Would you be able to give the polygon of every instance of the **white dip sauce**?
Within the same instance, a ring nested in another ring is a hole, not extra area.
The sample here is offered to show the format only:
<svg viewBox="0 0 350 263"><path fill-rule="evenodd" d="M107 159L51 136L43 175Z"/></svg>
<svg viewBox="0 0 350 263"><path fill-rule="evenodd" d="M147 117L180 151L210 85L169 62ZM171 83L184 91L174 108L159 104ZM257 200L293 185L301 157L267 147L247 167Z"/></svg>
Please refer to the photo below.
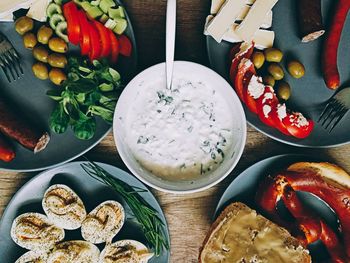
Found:
<svg viewBox="0 0 350 263"><path fill-rule="evenodd" d="M207 85L199 81L191 81L184 79L174 78L171 90L166 89L164 82L160 80L144 86L137 95L128 112L126 122L127 142L134 156L142 166L154 174L169 180L193 179L214 170L222 163L225 158L229 158L228 151L233 144L233 121L230 117L230 109L222 95L215 91L215 87Z"/></svg>

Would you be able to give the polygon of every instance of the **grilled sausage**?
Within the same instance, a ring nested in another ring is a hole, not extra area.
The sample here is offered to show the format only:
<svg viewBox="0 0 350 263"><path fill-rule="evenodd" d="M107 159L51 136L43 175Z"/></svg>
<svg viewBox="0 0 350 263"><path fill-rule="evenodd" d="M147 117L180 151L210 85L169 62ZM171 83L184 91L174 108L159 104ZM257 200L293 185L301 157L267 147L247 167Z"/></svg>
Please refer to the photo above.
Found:
<svg viewBox="0 0 350 263"><path fill-rule="evenodd" d="M11 146L3 136L4 135L0 135L0 160L6 162L11 162L15 157L15 153L12 147Z"/></svg>

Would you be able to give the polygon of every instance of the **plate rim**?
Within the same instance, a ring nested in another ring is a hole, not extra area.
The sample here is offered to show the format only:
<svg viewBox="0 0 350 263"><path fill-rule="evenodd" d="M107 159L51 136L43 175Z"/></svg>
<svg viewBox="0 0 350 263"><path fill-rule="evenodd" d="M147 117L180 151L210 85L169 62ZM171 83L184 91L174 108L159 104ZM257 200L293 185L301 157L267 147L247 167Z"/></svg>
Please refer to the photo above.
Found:
<svg viewBox="0 0 350 263"><path fill-rule="evenodd" d="M171 254L171 239L168 222L162 207L156 197L147 186L141 181L130 173L120 168L110 164L101 162L95 162L96 164L109 167L120 171L127 174L131 177L139 182L146 189L149 195L154 201L157 207L161 212L160 217L164 224L166 237L169 244L169 250L167 250L167 254L168 262L170 262ZM17 196L22 192L25 187L30 187L28 186L34 182L32 181L38 180L42 177L46 175L46 173L53 172L53 170L60 168L63 169L69 166L79 166L84 163L88 163L88 161L77 161L73 162L69 162L62 165L58 167L52 167L54 168L42 171L34 176L23 184L12 196L8 203L7 203L5 208L0 219L0 229L3 224L4 218L11 206ZM103 186L108 187L107 184Z"/></svg>

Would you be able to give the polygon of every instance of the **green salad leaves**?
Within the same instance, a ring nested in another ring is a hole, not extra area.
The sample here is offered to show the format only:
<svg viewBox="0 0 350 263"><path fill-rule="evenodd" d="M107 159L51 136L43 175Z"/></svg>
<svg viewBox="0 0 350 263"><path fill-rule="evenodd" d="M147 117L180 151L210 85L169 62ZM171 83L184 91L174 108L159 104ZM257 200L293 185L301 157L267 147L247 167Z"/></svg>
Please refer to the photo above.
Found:
<svg viewBox="0 0 350 263"><path fill-rule="evenodd" d="M120 75L117 71L109 67L108 62L104 60L98 61L94 60L91 66L88 61L80 58L72 57L68 59L67 72L67 79L59 89L51 90L47 91L48 96L58 103L52 112L49 121L49 125L52 131L59 134L64 133L70 125L76 137L83 140L91 139L94 135L96 130L96 121L95 116L99 116L108 123L112 123L115 106L120 93L123 87Z"/></svg>

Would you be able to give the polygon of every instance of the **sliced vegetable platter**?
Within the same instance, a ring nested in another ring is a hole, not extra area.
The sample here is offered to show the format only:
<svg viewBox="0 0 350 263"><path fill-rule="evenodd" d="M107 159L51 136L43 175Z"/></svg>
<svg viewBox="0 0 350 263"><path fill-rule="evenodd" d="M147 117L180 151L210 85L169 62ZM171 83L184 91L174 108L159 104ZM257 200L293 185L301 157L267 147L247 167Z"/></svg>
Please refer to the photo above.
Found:
<svg viewBox="0 0 350 263"><path fill-rule="evenodd" d="M62 184L66 185L75 191L84 203L87 211L91 211L99 204L107 200L111 200L119 202L125 208L125 221L123 226L119 233L113 239L113 243L119 240L128 239L137 240L145 245L155 253L154 247L155 243L149 243L142 229L142 224L138 222L137 218L128 205L128 201L119 193L112 188L100 182L86 173L81 165L89 164L86 162L73 162L61 166L41 173L25 184L14 196L8 205L4 213L0 222L0 243L2 254L2 260L5 262L15 262L26 250L18 246L11 238L10 232L13 221L16 217L22 214L31 212L44 214L42 206L42 201L45 191L52 185ZM164 242L170 245L170 239L166 220L162 210L157 201L150 191L140 182L131 175L113 166L101 163L95 163L113 178L135 189L146 205L154 211L153 216L159 217L159 222L162 226L158 226L156 230L158 234L164 238ZM159 250L159 256L154 256L147 262L154 263L164 263L169 262L170 255L170 251L164 247ZM75 230L65 230L65 241L72 240L82 240L81 229ZM101 252L105 244L98 245Z"/></svg>
<svg viewBox="0 0 350 263"><path fill-rule="evenodd" d="M8 103L11 109L15 109L19 119L30 120L31 126L49 132L51 138L45 149L35 154L14 141L9 142L16 156L11 162L0 161L0 169L4 170L27 171L43 170L63 163L73 159L88 151L104 138L110 130L114 107L119 93L127 82L135 73L137 60L136 45L133 29L125 9L123 9L123 15L127 25L123 33L130 41L132 49L129 56L118 55L118 57L113 57L111 44L104 58L95 55L88 51L85 57L81 53L81 44L73 45L69 39L68 52L64 54L67 58L68 64L64 70L68 77L68 82L60 82L61 86L56 85L48 79L42 80L33 75L32 65L41 62L33 57L33 50L24 47L23 37L15 31L15 22L0 22L0 31L7 37L19 54L24 73L20 78L9 83L6 78L4 72L0 72L1 95ZM33 32L35 36L42 25L50 27L49 18L47 22L41 22L35 21ZM73 125L80 121L89 119L90 115L96 122L91 124ZM92 105L94 100L101 102L105 100L110 105ZM100 97L112 90L113 99L109 100L108 95ZM43 63L50 70L55 68L47 63ZM91 23L95 23L92 18L88 18L88 14L86 11L86 17ZM60 114L64 111L69 111L64 115L63 122ZM123 6L119 1L115 1L115 6ZM102 41L97 43L101 45L99 53L103 51ZM20 10L14 14L18 16L23 10ZM85 11L76 4L80 12ZM65 92L67 86L72 92ZM39 42L36 46L45 46ZM50 50L49 54L56 53ZM93 59L99 60L92 63ZM53 37L59 37L54 33ZM116 37L120 36L115 32ZM63 30L63 34L68 34Z"/></svg>
<svg viewBox="0 0 350 263"><path fill-rule="evenodd" d="M285 70L285 76L284 80L288 82L291 87L291 95L286 103L287 107L300 112L309 119L313 120L314 124L313 130L309 136L303 139L299 139L292 136L285 135L276 129L268 126L261 121L258 116L250 111L244 103L244 107L248 122L259 131L274 139L291 145L305 147L331 147L349 143L350 139L350 134L348 128L350 124L349 114L345 116L334 130L329 134L317 121L323 109L326 105L327 100L331 98L335 91L327 88L322 73L322 56L324 51L323 44L330 26L335 7L334 1L328 0L321 1L322 9L323 23L325 26L326 33L317 39L307 43L302 43L300 38L299 19L298 11L295 1L289 0L279 0L272 10L273 14L271 30L275 32L274 46L280 49L284 54L281 64ZM229 75L230 66L229 55L230 51L234 44L223 41L218 44L211 36L207 36L207 46L210 64L212 68L224 77L232 84ZM338 66L341 78L341 84L340 88L346 87L349 83L350 77L350 67L349 63L350 51L349 45L350 41L350 19L347 19L342 32L341 39L338 50ZM298 60L305 66L305 74L301 79L296 79L287 73L287 62L291 60Z"/></svg>

